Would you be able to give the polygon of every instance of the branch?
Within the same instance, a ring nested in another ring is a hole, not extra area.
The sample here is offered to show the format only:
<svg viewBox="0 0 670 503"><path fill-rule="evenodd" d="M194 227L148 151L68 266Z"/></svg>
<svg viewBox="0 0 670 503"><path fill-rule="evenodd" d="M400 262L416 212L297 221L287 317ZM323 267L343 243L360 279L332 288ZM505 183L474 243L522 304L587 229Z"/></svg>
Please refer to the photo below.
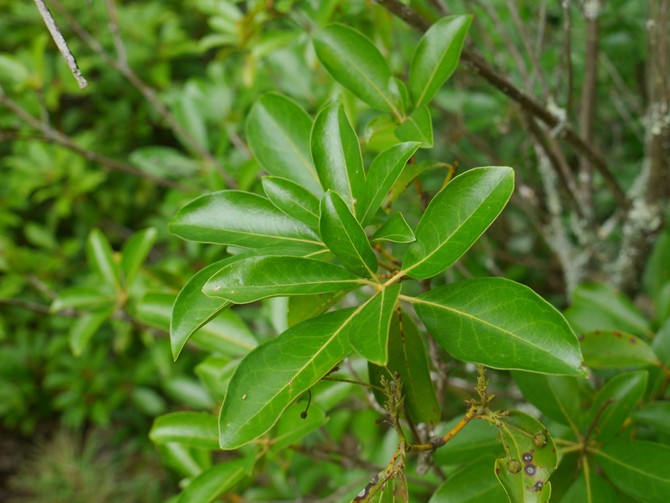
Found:
<svg viewBox="0 0 670 503"><path fill-rule="evenodd" d="M78 66L75 58L58 28L52 15L44 0L34 0L40 14L58 48L66 62L80 89L86 88L88 83L82 74Z"/></svg>
<svg viewBox="0 0 670 503"><path fill-rule="evenodd" d="M93 151L87 149L79 145L66 135L59 131L54 129L46 123L40 121L29 113L13 100L4 94L0 87L0 104L2 104L22 120L26 124L40 132L43 136L43 140L53 142L78 154L90 161L99 163L108 170L119 171L149 180L159 185L179 190L187 193L192 191L190 189L176 182L164 179L142 171Z"/></svg>
<svg viewBox="0 0 670 503"><path fill-rule="evenodd" d="M499 73L490 65L475 51L469 48L463 48L462 59L475 72L519 105L526 112L537 118L551 128L560 127L562 131L561 135L577 152L591 162L601 175L614 196L618 204L623 208L629 208L629 202L623 190L609 168L603 156L578 134L571 125L565 123L563 119L550 111L535 99L525 93L504 76ZM397 0L374 0L379 4L417 30L424 33L431 25L413 9L401 3Z"/></svg>

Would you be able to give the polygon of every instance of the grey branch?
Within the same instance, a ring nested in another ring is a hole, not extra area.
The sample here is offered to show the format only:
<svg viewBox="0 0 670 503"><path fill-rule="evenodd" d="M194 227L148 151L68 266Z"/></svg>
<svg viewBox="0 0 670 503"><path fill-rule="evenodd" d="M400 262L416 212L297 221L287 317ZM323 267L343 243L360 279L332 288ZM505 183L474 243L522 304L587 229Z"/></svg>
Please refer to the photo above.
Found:
<svg viewBox="0 0 670 503"><path fill-rule="evenodd" d="M89 84L81 72L78 66L75 58L56 24L54 19L49 9L44 0L34 0L39 12L49 31L53 39L66 62L77 83L81 89L86 88Z"/></svg>

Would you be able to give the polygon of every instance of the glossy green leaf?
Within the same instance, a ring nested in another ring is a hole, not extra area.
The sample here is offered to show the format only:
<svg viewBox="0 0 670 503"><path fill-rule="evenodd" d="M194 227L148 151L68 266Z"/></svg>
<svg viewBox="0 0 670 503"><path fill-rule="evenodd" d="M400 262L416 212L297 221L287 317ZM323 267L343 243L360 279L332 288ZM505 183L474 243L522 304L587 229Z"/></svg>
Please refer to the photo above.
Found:
<svg viewBox="0 0 670 503"><path fill-rule="evenodd" d="M496 428L483 420L473 420L468 422L462 430L446 444L435 451L433 455L436 463L441 466L454 465L469 462L483 456L491 456L496 457L503 454L503 449L498 438ZM460 421L462 417L455 417L450 421L439 426L441 434L448 432ZM489 472L493 478L493 459L489 463Z"/></svg>
<svg viewBox="0 0 670 503"><path fill-rule="evenodd" d="M69 333L69 344L72 351L75 356L79 356L83 354L91 338L110 317L114 312L116 308L115 305L100 308L96 311L88 312L77 318L70 328Z"/></svg>
<svg viewBox="0 0 670 503"><path fill-rule="evenodd" d="M178 503L209 503L215 500L219 496L230 490L246 476L250 474L255 457L250 457L226 461L216 464L193 479L189 483L179 496Z"/></svg>
<svg viewBox="0 0 670 503"><path fill-rule="evenodd" d="M455 283L434 289L416 298L414 304L418 315L439 344L454 357L463 361L482 364L492 368L524 370L546 374L582 376L581 355L577 338L563 317L557 310L528 287L503 278L479 278Z"/></svg>
<svg viewBox="0 0 670 503"><path fill-rule="evenodd" d="M342 291L333 293L303 296L297 296L289 298L289 304L287 317L289 327L308 319L315 317L323 313L341 299L348 291Z"/></svg>
<svg viewBox="0 0 670 503"><path fill-rule="evenodd" d="M302 322L250 352L242 361L230 381L219 419L220 445L221 449L234 449L246 444L268 431L276 422L283 411L297 398L317 382L350 352L347 339L343 333L354 312L352 309L341 310Z"/></svg>
<svg viewBox="0 0 670 503"><path fill-rule="evenodd" d="M650 346L638 337L619 331L596 330L580 336L580 344L585 364L592 368L639 368L659 364L658 359Z"/></svg>
<svg viewBox="0 0 670 503"><path fill-rule="evenodd" d="M250 330L235 312L229 310L219 311L211 315L207 321L200 325L199 329L194 329L188 337L181 339L195 324L210 312L203 303L203 312L194 311L194 317L190 319L186 311L179 315L180 321L176 329L179 336L172 341L174 358L176 349L188 340L205 349L214 353L232 356L239 356L245 354L256 346L257 342ZM176 302L174 295L167 293L150 293L143 297L137 308L136 316L139 321L153 327L163 330L169 330L174 311L173 306ZM202 275L197 281L204 281ZM187 308L184 303L180 308Z"/></svg>
<svg viewBox="0 0 670 503"><path fill-rule="evenodd" d="M302 439L326 423L328 419L324 411L319 405L312 403L307 408L307 400L297 401L290 405L280 418L271 434L271 448L273 452L278 452L292 445L296 444Z"/></svg>
<svg viewBox="0 0 670 503"><path fill-rule="evenodd" d="M602 478L590 472L588 484L584 472L582 472L579 477L570 487L561 500L561 503L573 503L577 502L600 503L617 503L619 500L611 485L610 485Z"/></svg>
<svg viewBox="0 0 670 503"><path fill-rule="evenodd" d="M355 132L350 124L341 104L333 103L322 110L318 115L315 120L311 136L311 152L318 175L324 190L331 190L339 194L353 212L357 211L355 206L364 198L365 182L365 176L359 143Z"/></svg>
<svg viewBox="0 0 670 503"><path fill-rule="evenodd" d="M412 423L417 424L421 423L436 424L440 421L440 409L430 375L430 368L426 348L422 336L412 318L405 312L395 312L391 321L388 346L389 350L388 363L385 368L370 364L369 371L371 383L379 386L382 375L387 381L392 374L398 374L401 380L405 409ZM375 391L375 395L379 403L383 405L385 399L383 395Z"/></svg>
<svg viewBox="0 0 670 503"><path fill-rule="evenodd" d="M386 365L388 357L388 349L389 327L392 316L396 310L401 285L397 284L380 290L364 304L362 308L352 320L348 329L348 335L351 346L356 352L368 360L378 365Z"/></svg>
<svg viewBox="0 0 670 503"><path fill-rule="evenodd" d="M598 392L592 402L589 424L593 424L592 430L594 438L602 442L607 442L616 436L624 423L628 418L637 404L642 398L646 389L649 374L645 371L636 371L618 375L609 380Z"/></svg>
<svg viewBox="0 0 670 503"><path fill-rule="evenodd" d="M360 285L360 280L350 272L337 265L309 258L285 256L248 257L226 265L209 279L202 288L205 295L219 297L237 304L253 302L265 298L275 296L304 295L327 293L354 288Z"/></svg>
<svg viewBox="0 0 670 503"><path fill-rule="evenodd" d="M493 469L494 461L491 457L487 456L481 459L476 460L451 474L444 483L440 485L429 501L429 503L508 503L507 495L496 478Z"/></svg>
<svg viewBox="0 0 670 503"><path fill-rule="evenodd" d="M516 371L512 374L525 399L536 407L548 417L563 424L570 426L573 432L581 431L581 419L584 414L580 407L580 388L577 378L566 376L556 376Z"/></svg>
<svg viewBox="0 0 670 503"><path fill-rule="evenodd" d="M377 260L366 235L363 229L355 218L342 198L332 191L328 191L321 202L319 229L321 237L326 245L347 269L360 276L376 278Z"/></svg>
<svg viewBox="0 0 670 503"><path fill-rule="evenodd" d="M271 202L260 196L245 192L224 190L199 197L182 208L172 220L169 227L171 232L186 240L253 248L267 247L279 245L293 245L312 250L321 246L317 235L306 225L289 217L276 208Z"/></svg>
<svg viewBox="0 0 670 503"><path fill-rule="evenodd" d="M164 415L156 418L149 433L149 437L154 443L159 444L170 442L175 442L195 447L200 447L208 449L218 449L218 434L216 417L208 413L192 412L188 412L176 412Z"/></svg>
<svg viewBox="0 0 670 503"><path fill-rule="evenodd" d="M314 167L311 160L309 142L312 120L299 105L287 97L272 92L259 98L250 111L247 117L245 130L249 145L261 164L270 174L288 179L302 186L319 197L323 193Z"/></svg>
<svg viewBox="0 0 670 503"><path fill-rule="evenodd" d="M546 429L540 422L528 415L519 411L511 411L508 416L501 418L501 424L499 428L502 442L505 448L506 455L497 459L495 466L495 474L505 490L510 500L515 503L525 502L548 502L551 495L551 485L548 480L557 465L557 452L553 439Z"/></svg>
<svg viewBox="0 0 670 503"><path fill-rule="evenodd" d="M357 214L362 225L368 225L372 220L385 197L402 172L409 159L418 149L420 145L418 142L407 142L394 145L380 153L371 163L368 170L366 183L365 196L361 204L357 206Z"/></svg>
<svg viewBox="0 0 670 503"><path fill-rule="evenodd" d="M285 214L305 224L314 229L318 229L319 213L319 201L315 196L300 185L284 178L276 177L263 177L262 182L264 191L270 201Z"/></svg>
<svg viewBox="0 0 670 503"><path fill-rule="evenodd" d="M593 283L581 285L573 292L573 301L570 307L570 321L576 318L578 331L585 332L597 330L618 330L637 335L651 335L650 320L641 313L627 297L605 285Z"/></svg>
<svg viewBox="0 0 670 503"><path fill-rule="evenodd" d="M452 74L457 66L467 33L473 17L465 14L465 16L451 16L443 18L434 23L421 39L415 50L410 63L409 89L416 108L428 104L439 89Z"/></svg>
<svg viewBox="0 0 670 503"><path fill-rule="evenodd" d="M646 441L637 441L619 440L614 442L606 444L595 452L596 459L609 479L618 489L639 501L665 503L670 495L670 472L668 468L670 464L670 446Z"/></svg>
<svg viewBox="0 0 670 503"><path fill-rule="evenodd" d="M134 234L125 244L122 250L121 259L121 268L124 274L126 285L131 285L136 275L147 257L157 238L158 233L155 228L148 228Z"/></svg>
<svg viewBox="0 0 670 503"><path fill-rule="evenodd" d="M86 249L88 263L104 283L116 290L121 288L120 270L119 266L114 257L114 253L105 235L98 229L93 229L90 233L87 240Z"/></svg>
<svg viewBox="0 0 670 503"><path fill-rule="evenodd" d="M458 176L451 181L433 198L422 217L416 230L416 241L410 245L403 261L403 267L406 274L415 279L426 279L438 274L455 263L477 240L498 216L511 196L514 186L514 174L512 169L507 167L485 167L470 170Z"/></svg>
<svg viewBox="0 0 670 503"><path fill-rule="evenodd" d="M387 241L399 243L409 243L414 241L415 237L413 232L401 213L397 213L390 216L378 230L374 234L371 239L372 242Z"/></svg>
<svg viewBox="0 0 670 503"><path fill-rule="evenodd" d="M421 148L432 148L434 144L433 133L432 118L429 110L427 106L421 106L411 113L405 120L395 131L396 136L401 140L406 141L416 141L421 143Z"/></svg>
<svg viewBox="0 0 670 503"><path fill-rule="evenodd" d="M372 107L376 109L393 113L397 117L401 117L403 113L403 105L398 86L384 57L369 39L359 32L352 28L341 24L332 24L314 35L314 47L318 58L329 73L341 84Z"/></svg>
<svg viewBox="0 0 670 503"><path fill-rule="evenodd" d="M658 431L666 435L670 435L670 421L668 420L670 417L670 402L666 401L658 401L656 402L652 402L645 405L633 413L633 417L637 423L653 427Z"/></svg>
<svg viewBox="0 0 670 503"><path fill-rule="evenodd" d="M89 310L107 306L116 302L115 297L106 285L97 285L95 286L76 286L60 290L50 307L50 312L57 312L69 309L82 309Z"/></svg>

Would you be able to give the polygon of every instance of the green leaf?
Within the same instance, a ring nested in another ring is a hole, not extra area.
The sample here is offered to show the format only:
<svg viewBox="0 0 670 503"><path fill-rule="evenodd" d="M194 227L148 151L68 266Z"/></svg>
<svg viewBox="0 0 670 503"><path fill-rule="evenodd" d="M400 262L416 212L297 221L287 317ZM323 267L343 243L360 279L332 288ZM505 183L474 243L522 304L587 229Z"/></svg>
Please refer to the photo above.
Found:
<svg viewBox="0 0 670 503"><path fill-rule="evenodd" d="M109 318L116 309L116 305L103 307L95 311L86 313L77 319L72 325L69 332L69 343L71 350L75 356L81 356L85 350L91 338Z"/></svg>
<svg viewBox="0 0 670 503"><path fill-rule="evenodd" d="M363 226L368 225L374 217L384 198L402 172L409 159L418 149L420 145L418 142L406 142L395 145L380 153L371 163L368 171L364 199L357 207L357 213Z"/></svg>
<svg viewBox="0 0 670 503"><path fill-rule="evenodd" d="M434 23L421 39L415 50L410 63L409 82L409 90L416 108L428 104L439 89L452 74L457 66L467 33L472 20L472 15L445 17Z"/></svg>
<svg viewBox="0 0 670 503"><path fill-rule="evenodd" d="M126 285L131 285L137 273L147 257L156 240L158 234L156 228L148 228L134 234L125 244L122 251L121 267L123 271Z"/></svg>
<svg viewBox="0 0 670 503"><path fill-rule="evenodd" d="M211 450L207 450L200 448L193 448L178 443L171 442L158 445L158 449L161 455L162 461L169 467L182 476L187 477L195 477L211 466Z"/></svg>
<svg viewBox="0 0 670 503"><path fill-rule="evenodd" d="M611 486L602 478L590 472L588 484L584 472L582 472L577 480L571 486L561 500L561 503L587 502L592 503L614 503L619 501L616 494Z"/></svg>
<svg viewBox="0 0 670 503"><path fill-rule="evenodd" d="M666 435L670 435L670 421L667 420L670 418L670 402L664 401L658 401L656 402L652 402L645 405L633 413L633 417L637 423L653 427L658 431Z"/></svg>
<svg viewBox="0 0 670 503"><path fill-rule="evenodd" d="M174 412L156 418L149 433L149 437L155 444L163 444L169 442L175 442L186 445L196 447L200 447L208 449L218 449L218 434L216 417L208 413L190 412Z"/></svg>
<svg viewBox="0 0 670 503"><path fill-rule="evenodd" d="M287 179L278 177L263 177L262 182L264 191L270 201L279 209L288 216L304 223L313 229L318 229L319 213L319 200L311 193L299 185Z"/></svg>
<svg viewBox="0 0 670 503"><path fill-rule="evenodd" d="M497 436L497 428L484 421L473 420L468 422L462 430L446 444L435 451L434 456L435 462L441 466L452 465L469 462L483 456L499 456L504 452ZM457 417L439 427L442 434L451 430L462 418ZM492 460L489 464L489 472L493 477L493 463Z"/></svg>
<svg viewBox="0 0 670 503"><path fill-rule="evenodd" d="M88 237L86 248L88 262L103 282L112 287L115 291L119 291L121 287L119 264L115 261L113 251L105 235L98 229L93 229L90 233Z"/></svg>
<svg viewBox="0 0 670 503"><path fill-rule="evenodd" d="M177 324L175 331L177 335L171 342L174 358L176 349L181 349L189 337L192 342L205 349L212 352L232 356L238 356L245 354L256 346L257 342L250 330L234 311L227 310L214 312L207 309L207 305L202 302L203 310L195 309L191 318L187 311L178 311L178 321L173 321L174 306L176 302L174 295L167 293L151 293L144 296L137 308L136 317L141 322L162 330L169 330L172 322ZM197 282L204 281L204 275L198 273L199 279L189 286L189 294L195 293L192 289ZM186 309L189 303L185 301L179 309ZM209 316L208 320L200 323L205 316ZM192 328L199 322L199 328ZM197 303L197 296L192 300ZM192 329L189 336L185 335Z"/></svg>
<svg viewBox="0 0 670 503"><path fill-rule="evenodd" d="M348 335L351 346L356 352L368 360L378 365L386 365L388 358L388 349L389 327L391 319L396 309L401 285L397 284L380 290L364 304L362 308L352 320L348 329Z"/></svg>
<svg viewBox="0 0 670 503"><path fill-rule="evenodd" d="M596 439L602 442L607 442L618 434L622 426L644 394L647 386L648 376L647 371L637 371L618 375L609 380L598 392L593 399L589 424L594 424L593 432Z"/></svg>
<svg viewBox="0 0 670 503"><path fill-rule="evenodd" d="M639 501L665 503L670 493L670 473L667 468L670 464L670 447L665 445L646 441L634 441L620 440L605 445L594 452L597 460L610 480L618 489Z"/></svg>
<svg viewBox="0 0 670 503"><path fill-rule="evenodd" d="M184 239L194 241L237 246L248 248L256 248L290 244L312 250L321 246L317 235L306 225L285 215L266 199L260 196L246 192L224 190L199 197L182 208L172 220L169 227L171 232Z"/></svg>
<svg viewBox="0 0 670 503"><path fill-rule="evenodd" d="M524 370L546 374L584 376L584 371L581 366L581 355L577 338L562 315L551 305L526 286L503 278L482 278L459 282L434 289L414 299L416 312L439 344L454 357L463 361L482 364L492 368Z"/></svg>
<svg viewBox="0 0 670 503"><path fill-rule="evenodd" d="M94 309L111 305L115 303L116 299L104 285L98 285L94 286L76 286L60 290L50 307L50 312L57 312L69 309Z"/></svg>
<svg viewBox="0 0 670 503"><path fill-rule="evenodd" d="M568 319L577 321L577 329L582 332L598 330L619 330L636 335L652 335L650 321L643 315L639 311L627 297L605 285L593 283L581 285L573 292L573 303L569 309L570 315Z"/></svg>
<svg viewBox="0 0 670 503"><path fill-rule="evenodd" d="M498 216L511 196L514 185L514 174L512 169L507 167L484 167L470 170L456 177L450 182L434 197L420 220L416 232L416 241L410 245L403 261L403 267L406 274L415 279L425 279L434 276L454 264L477 240Z"/></svg>
<svg viewBox="0 0 670 503"><path fill-rule="evenodd" d="M494 474L492 459L487 456L473 462L451 474L432 496L428 503L507 503L509 499Z"/></svg>
<svg viewBox="0 0 670 503"><path fill-rule="evenodd" d="M421 148L432 148L434 144L433 133L432 118L429 110L427 106L422 106L413 111L395 131L396 136L401 140L406 141L416 141L421 143Z"/></svg>
<svg viewBox="0 0 670 503"><path fill-rule="evenodd" d="M349 345L343 332L355 312L351 309L337 311L300 323L273 339L253 350L243 359L230 381L219 419L220 445L221 449L235 449L250 442L270 429L278 419L281 413L297 398L317 382L350 352Z"/></svg>
<svg viewBox="0 0 670 503"><path fill-rule="evenodd" d="M311 152L321 184L325 190L331 190L339 194L353 212L364 196L365 184L365 176L358 139L348 120L341 104L333 103L322 110L318 115L315 120L311 136Z"/></svg>
<svg viewBox="0 0 670 503"><path fill-rule="evenodd" d="M219 297L237 304L247 303L274 296L304 295L334 292L345 289L350 289L360 286L360 280L353 274L339 266L311 258L285 256L247 257L246 258L226 265L209 279L203 287L205 295Z"/></svg>
<svg viewBox="0 0 670 503"><path fill-rule="evenodd" d="M519 411L511 411L508 416L501 418L499 429L502 442L505 448L506 456L498 458L495 465L495 473L511 502L548 502L551 494L551 485L548 481L550 475L557 466L557 451L553 440L549 433L540 422L530 416Z"/></svg>
<svg viewBox="0 0 670 503"><path fill-rule="evenodd" d="M665 385L666 376L662 369L665 368L670 368L670 320L667 320L658 331L652 342L652 347L659 360L661 363L661 367L650 369L650 380L651 384L649 392L653 395L659 394Z"/></svg>
<svg viewBox="0 0 670 503"><path fill-rule="evenodd" d="M393 113L397 117L401 117L403 113L403 106L400 92L385 58L368 38L354 29L341 24L332 24L314 35L314 46L317 56L328 72L340 83L373 108Z"/></svg>
<svg viewBox="0 0 670 503"><path fill-rule="evenodd" d="M580 407L580 389L578 380L574 377L546 375L516 371L512 374L525 399L537 408L548 417L563 424L570 426L573 432L579 432L584 414Z"/></svg>
<svg viewBox="0 0 670 503"><path fill-rule="evenodd" d="M271 448L273 452L278 452L292 445L297 444L300 440L326 423L328 419L324 411L318 404L311 403L307 409L307 400L295 401L282 415L271 434Z"/></svg>
<svg viewBox="0 0 670 503"><path fill-rule="evenodd" d="M317 316L323 313L331 307L345 295L348 291L342 290L343 291L333 293L304 296L297 296L289 298L288 316L287 314L289 327L303 321Z"/></svg>
<svg viewBox="0 0 670 503"><path fill-rule="evenodd" d="M405 191L411 182L423 173L430 171L445 170L448 177L453 171L453 167L446 163L428 160L407 164L399 176L382 202L382 206L386 208L390 207Z"/></svg>
<svg viewBox="0 0 670 503"><path fill-rule="evenodd" d="M316 172L311 160L309 142L312 120L300 106L287 97L272 92L259 98L248 114L245 129L249 145L263 167L271 174L291 180L319 197L323 192Z"/></svg>
<svg viewBox="0 0 670 503"><path fill-rule="evenodd" d="M596 331L583 334L580 338L580 344L585 363L590 368L640 368L652 365L658 365L659 361L651 347L647 343L635 336L619 331L612 331L596 330Z"/></svg>
<svg viewBox="0 0 670 503"><path fill-rule="evenodd" d="M384 241L388 241L400 243L409 243L414 241L415 237L413 232L401 213L397 213L390 216L386 221L374 234L371 239L372 242Z"/></svg>
<svg viewBox="0 0 670 503"><path fill-rule="evenodd" d="M178 499L178 503L209 503L215 500L217 497L230 490L246 476L250 474L255 459L255 455L244 458L226 461L217 464L202 473L189 482L188 486L182 491Z"/></svg>
<svg viewBox="0 0 670 503"><path fill-rule="evenodd" d="M398 374L402 383L405 409L412 423L417 424L421 423L436 424L440 419L440 409L430 375L430 369L425 345L422 336L412 318L405 312L396 312L392 318L389 333L388 349L389 353L386 369L375 365L368 365L371 384L380 385L382 375L388 380L391 374ZM378 402L383 405L385 398L382 393L374 392Z"/></svg>
<svg viewBox="0 0 670 503"><path fill-rule="evenodd" d="M351 212L342 198L336 193L328 191L321 202L319 230L324 243L343 264L347 269L360 276L367 276L376 279L377 259L364 231Z"/></svg>

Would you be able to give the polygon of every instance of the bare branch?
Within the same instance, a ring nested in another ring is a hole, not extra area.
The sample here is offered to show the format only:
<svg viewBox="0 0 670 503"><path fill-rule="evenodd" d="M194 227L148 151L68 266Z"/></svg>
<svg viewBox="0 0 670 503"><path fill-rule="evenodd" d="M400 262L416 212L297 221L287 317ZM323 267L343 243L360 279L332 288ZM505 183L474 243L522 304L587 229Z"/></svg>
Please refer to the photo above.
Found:
<svg viewBox="0 0 670 503"><path fill-rule="evenodd" d="M44 0L34 0L40 14L58 48L66 62L79 87L83 89L87 87L88 83L82 74L78 66L75 58L58 28L50 11Z"/></svg>

